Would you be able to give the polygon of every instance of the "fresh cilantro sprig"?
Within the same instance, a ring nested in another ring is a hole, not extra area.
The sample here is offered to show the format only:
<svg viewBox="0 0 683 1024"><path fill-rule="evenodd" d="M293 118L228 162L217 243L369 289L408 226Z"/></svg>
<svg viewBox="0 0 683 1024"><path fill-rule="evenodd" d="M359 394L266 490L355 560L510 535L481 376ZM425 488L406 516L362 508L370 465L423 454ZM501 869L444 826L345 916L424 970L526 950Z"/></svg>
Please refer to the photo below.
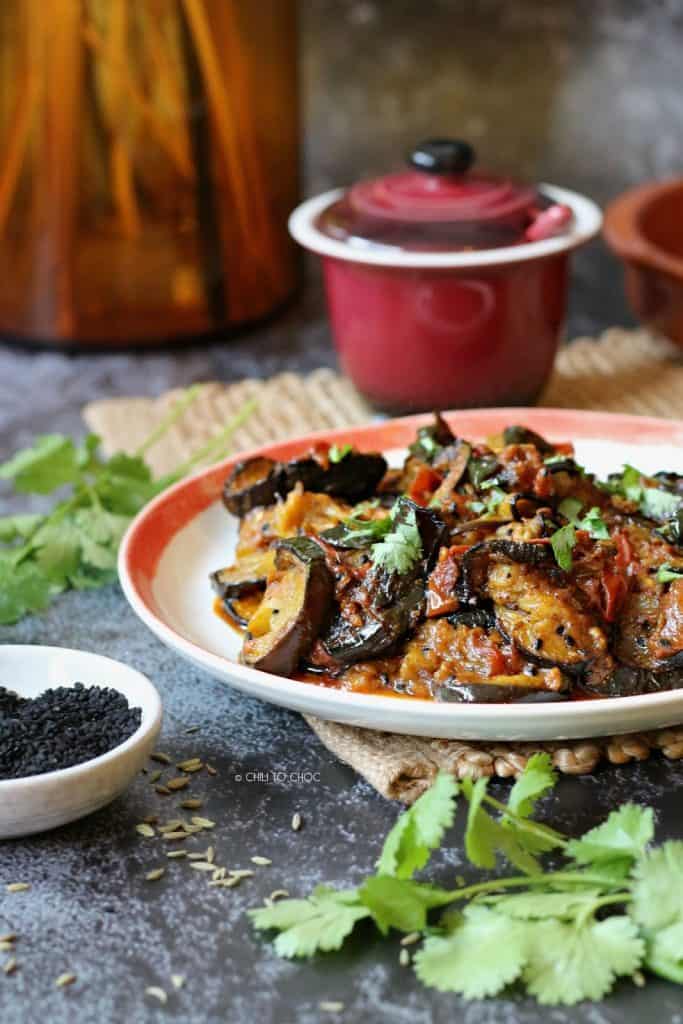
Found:
<svg viewBox="0 0 683 1024"><path fill-rule="evenodd" d="M402 504L400 498L393 507L390 514L391 528L380 541L372 545L371 554L373 563L389 572L404 574L411 571L422 556L422 542L417 522L415 509Z"/></svg>
<svg viewBox="0 0 683 1024"><path fill-rule="evenodd" d="M119 543L133 516L158 493L203 462L216 461L226 453L231 436L254 410L256 402L249 402L213 439L171 473L155 478L145 459L146 452L170 429L200 392L197 385L186 392L133 455L118 452L108 459L100 453L100 438L91 434L79 445L65 435L44 435L0 466L0 480L12 481L16 493L46 496L66 492L47 513L38 515L17 515L0 518L0 624L12 624L28 614L46 609L53 599L67 589L95 588L115 581Z"/></svg>
<svg viewBox="0 0 683 1024"><path fill-rule="evenodd" d="M680 579L683 579L683 569L677 569L673 567L668 563L665 563L660 566L656 575L657 582L664 583L673 582Z"/></svg>
<svg viewBox="0 0 683 1024"><path fill-rule="evenodd" d="M562 500L558 506L558 510L569 522L554 532L550 539L553 552L557 563L564 571L569 572L573 564L573 557L572 553L577 541L576 530L587 531L594 540L605 540L610 538L609 530L600 510L597 506L592 507L582 518L580 514L584 504L578 499L571 496Z"/></svg>
<svg viewBox="0 0 683 1024"><path fill-rule="evenodd" d="M340 891L319 885L308 899L289 899L248 912L256 929L277 931L275 950L284 957L304 957L340 947L360 920L372 921L380 932L420 932L424 941L414 959L415 972L424 985L476 999L497 995L510 983L519 982L542 1004L553 1005L603 999L619 977L631 977L642 968L683 984L683 842L671 841L653 848L654 822L652 810L628 803L610 814L604 822L574 840L530 819L538 800L554 786L555 776L547 753L534 755L503 804L488 793L487 779L456 781L446 773L439 774L431 788L400 816L386 838L376 869L357 889ZM493 869L499 855L522 870L520 875L493 877L447 890L413 877L428 864L430 853L440 847L453 820L459 795L469 805L464 848L474 866ZM544 872L538 857L552 849L566 861L559 869Z"/></svg>
<svg viewBox="0 0 683 1024"><path fill-rule="evenodd" d="M664 522L676 516L682 505L682 500L680 496L662 487L654 486L650 483L650 478L632 465L625 464L621 476L611 477L606 486L611 492L637 504L640 512L647 517L660 522Z"/></svg>

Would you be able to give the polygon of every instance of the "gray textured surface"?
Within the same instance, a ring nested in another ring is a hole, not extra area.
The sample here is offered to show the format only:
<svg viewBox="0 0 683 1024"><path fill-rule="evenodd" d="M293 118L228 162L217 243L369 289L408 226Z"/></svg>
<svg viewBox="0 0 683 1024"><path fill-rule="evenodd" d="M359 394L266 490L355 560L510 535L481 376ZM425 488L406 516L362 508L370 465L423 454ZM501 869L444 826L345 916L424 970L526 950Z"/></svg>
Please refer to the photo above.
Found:
<svg viewBox="0 0 683 1024"><path fill-rule="evenodd" d="M0 631L0 640L83 647L126 660L152 677L166 704L162 747L178 759L198 753L218 768L216 779L194 778L191 791L206 794L205 812L216 821L217 861L243 867L252 853L271 855L274 863L236 890L211 890L186 864L170 862L164 880L145 884L144 871L162 862L159 841L138 838L134 823L180 801L156 796L142 777L117 803L83 822L42 837L0 845L0 883L25 879L33 885L27 894L8 895L0 884L0 932L12 927L20 933L17 974L0 978L0 1017L9 1024L101 1024L171 1020L201 1024L289 1024L321 1020L320 999L342 999L347 1008L339 1020L423 1024L456 1020L476 1024L683 1022L681 991L653 981L642 991L625 984L603 1005L541 1011L525 1000L469 1004L422 989L399 963L397 945L364 937L347 951L302 966L278 961L248 926L243 912L280 885L299 895L322 880L352 884L373 864L380 839L398 812L325 752L296 715L243 698L182 664L136 622L116 587L100 593L64 596L48 614ZM602 201L641 178L678 170L683 109L678 101L682 10L679 0L654 4L609 1L564 3L432 0L428 6L411 0L313 0L305 5L308 189L312 192L391 165L415 139L434 133L468 134L486 162L582 189ZM151 355L80 358L0 350L0 458L42 430L81 430L78 410L85 400L116 394L154 394L169 386L334 363L316 280L282 319L228 345ZM646 764L603 771L594 778L564 779L544 809L552 822L571 831L585 829L617 803L632 796L656 806L661 837L683 835L680 808L683 767L654 759ZM576 264L569 335L630 321L621 296L618 268L598 242L580 254ZM170 989L170 973L186 974L186 986L161 1010L142 995L150 983ZM446 883L461 868L457 851L462 831L454 829L451 852L438 859L432 877ZM80 978L71 990L56 992L52 980L67 968ZM292 774L288 781L246 782L248 772ZM295 809L307 819L301 834L288 829ZM197 735L183 733L190 723L202 726Z"/></svg>

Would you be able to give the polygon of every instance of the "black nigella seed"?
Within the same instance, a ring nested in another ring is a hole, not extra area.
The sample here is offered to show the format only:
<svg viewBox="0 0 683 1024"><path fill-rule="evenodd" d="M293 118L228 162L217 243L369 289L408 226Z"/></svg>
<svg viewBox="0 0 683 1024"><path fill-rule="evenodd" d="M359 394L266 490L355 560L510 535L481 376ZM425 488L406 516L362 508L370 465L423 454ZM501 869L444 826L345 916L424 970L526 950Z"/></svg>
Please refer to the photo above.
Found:
<svg viewBox="0 0 683 1024"><path fill-rule="evenodd" d="M123 695L117 690L95 686L89 687L77 682L73 687L60 687L46 690L36 698L23 698L0 685L0 780L21 778L74 766L106 753L129 738L140 725L142 713L140 708L131 708Z"/></svg>

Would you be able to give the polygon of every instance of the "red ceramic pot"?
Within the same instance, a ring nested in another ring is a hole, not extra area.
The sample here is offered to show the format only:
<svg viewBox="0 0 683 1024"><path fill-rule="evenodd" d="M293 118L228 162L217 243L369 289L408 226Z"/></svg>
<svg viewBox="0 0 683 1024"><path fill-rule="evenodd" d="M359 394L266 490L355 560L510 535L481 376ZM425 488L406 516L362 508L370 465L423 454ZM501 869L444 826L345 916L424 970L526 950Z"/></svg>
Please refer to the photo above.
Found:
<svg viewBox="0 0 683 1024"><path fill-rule="evenodd" d="M374 406L392 413L442 408L529 404L538 396L550 374L565 318L569 252L598 233L602 214L592 201L573 192L544 185L536 189L493 176L469 172L474 153L466 144L439 140L421 145L412 155L413 170L362 183L347 191L337 189L303 203L290 217L290 231L301 244L322 257L331 324L342 367Z"/></svg>

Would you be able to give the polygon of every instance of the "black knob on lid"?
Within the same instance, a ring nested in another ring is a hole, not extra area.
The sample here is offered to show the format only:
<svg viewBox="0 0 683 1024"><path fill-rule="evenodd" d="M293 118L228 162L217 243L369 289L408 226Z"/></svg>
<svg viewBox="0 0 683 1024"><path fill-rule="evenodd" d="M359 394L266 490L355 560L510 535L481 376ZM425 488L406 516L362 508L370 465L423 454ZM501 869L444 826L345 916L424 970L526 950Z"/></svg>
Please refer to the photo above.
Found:
<svg viewBox="0 0 683 1024"><path fill-rule="evenodd" d="M409 163L418 170L436 174L465 174L474 162L476 155L472 146L463 140L447 139L431 139L420 143L410 154Z"/></svg>

